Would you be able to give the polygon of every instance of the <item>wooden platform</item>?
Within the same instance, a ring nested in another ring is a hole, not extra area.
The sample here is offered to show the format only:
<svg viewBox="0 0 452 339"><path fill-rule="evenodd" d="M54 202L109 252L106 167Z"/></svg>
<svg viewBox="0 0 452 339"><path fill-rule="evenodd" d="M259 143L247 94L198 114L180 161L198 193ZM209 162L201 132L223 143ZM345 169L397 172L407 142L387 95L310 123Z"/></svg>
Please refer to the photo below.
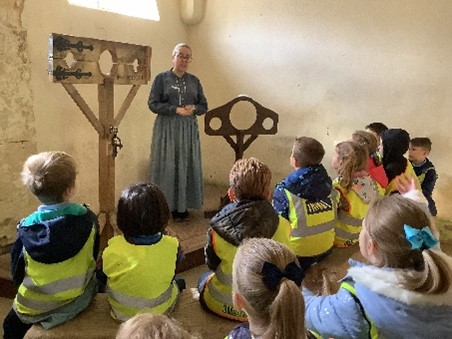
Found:
<svg viewBox="0 0 452 339"><path fill-rule="evenodd" d="M190 216L189 221L181 222L175 222L171 219L168 229L170 233L178 238L186 258L182 263L178 264L177 269L177 273L179 273L200 265L204 264L204 257L203 248L206 242L206 233L210 220L204 217L204 212L214 210L218 208L220 204L220 200L226 193L228 187L222 187L211 185L205 185L204 190L204 205L202 209L196 210L189 210ZM10 254L4 254L0 256L0 297L13 298L16 293L16 288L11 281L10 270Z"/></svg>

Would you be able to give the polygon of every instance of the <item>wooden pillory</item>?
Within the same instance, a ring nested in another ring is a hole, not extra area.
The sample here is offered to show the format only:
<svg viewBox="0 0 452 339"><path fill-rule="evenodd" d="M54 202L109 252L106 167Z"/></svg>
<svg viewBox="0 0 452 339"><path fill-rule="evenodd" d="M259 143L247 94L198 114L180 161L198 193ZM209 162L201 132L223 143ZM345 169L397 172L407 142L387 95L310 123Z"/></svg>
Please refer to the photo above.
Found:
<svg viewBox="0 0 452 339"><path fill-rule="evenodd" d="M278 114L271 110L261 105L251 98L245 95L240 95L224 105L208 111L205 116L205 133L208 135L212 135L223 136L233 149L235 152L235 160L241 159L244 152L259 135L272 135L277 134ZM256 120L248 129L237 129L231 121L230 116L233 106L242 101L250 102L254 106L256 113ZM211 126L212 120L219 119L221 124L218 128L214 128ZM271 120L271 124L268 128L264 126L267 120ZM234 141L233 136L237 139ZM248 136L246 140L244 138Z"/></svg>
<svg viewBox="0 0 452 339"><path fill-rule="evenodd" d="M49 39L49 73L51 81L62 85L97 132L99 137L99 216L105 215L105 221L101 233L101 249L105 248L108 240L114 235L113 225L110 219L115 210L115 158L122 145L121 141L117 135L120 122L124 117L140 86L148 83L150 78L151 47L58 34L52 33ZM98 118L93 112L73 84L98 84L98 101L99 107ZM116 115L114 111L114 84L121 85L133 85ZM112 66L108 74L103 74L99 60L106 50L111 56Z"/></svg>
<svg viewBox="0 0 452 339"><path fill-rule="evenodd" d="M261 105L251 98L245 95L242 95L235 98L224 105L208 111L205 116L205 134L212 135L223 136L235 152L235 162L243 157L244 152L259 135L273 135L277 133L278 115L277 113ZM233 106L242 101L250 102L254 106L256 113L256 119L252 125L246 129L237 129L233 124L230 117ZM219 209L229 202L229 197L226 195L220 198L220 204ZM205 218L211 218L218 210L213 211L204 211ZM212 121L219 120L220 124L217 128L212 127ZM271 122L268 125L267 121Z"/></svg>

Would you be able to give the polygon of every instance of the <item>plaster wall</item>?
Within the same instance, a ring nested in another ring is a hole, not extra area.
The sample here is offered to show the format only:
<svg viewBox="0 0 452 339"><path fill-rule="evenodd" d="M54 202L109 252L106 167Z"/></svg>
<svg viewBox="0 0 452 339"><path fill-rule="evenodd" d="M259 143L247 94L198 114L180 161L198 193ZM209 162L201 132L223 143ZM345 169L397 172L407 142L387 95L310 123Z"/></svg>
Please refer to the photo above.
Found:
<svg viewBox="0 0 452 339"><path fill-rule="evenodd" d="M161 21L155 22L72 6L61 0L25 0L22 14L21 1L0 0L1 38L0 106L1 122L0 149L1 155L0 236L3 242L12 241L16 220L36 208L37 202L21 185L19 178L21 166L27 156L37 151L62 150L73 155L79 165L77 201L90 203L93 210L98 211L98 135L60 84L50 83L47 73L47 41L50 33L57 33L152 46L152 81L156 74L170 67L170 53L176 43L183 41L192 44L194 57L190 70L201 78L211 108L215 108L244 93L279 114L280 122L277 136L260 136L245 153L246 157L257 156L272 168L274 183L285 176L290 170L288 159L293 137L308 135L319 139L326 148L325 165L334 177L329 165L334 143L348 138L354 130L362 128L371 121L381 121L392 127L404 127L413 136L429 136L433 142L433 149L430 157L437 167L439 178L434 196L437 201L440 218L452 218L448 203L451 197L452 175L448 173L452 98L452 4L449 0L317 1L288 0L284 1L254 0L206 1L203 19L198 24L186 25L180 21L180 1L158 1ZM130 183L147 179L151 134L155 116L146 108L150 85L142 86L119 127L119 135L124 145L116 160L116 198L121 190ZM200 118L204 176L207 183L226 184L228 172L234 160L234 153L222 137L205 136ZM240 128L246 128L253 120L253 109L246 105L233 111L233 122ZM97 113L97 85L77 85L78 89L93 111ZM117 111L129 90L129 86L115 86L115 106Z"/></svg>
<svg viewBox="0 0 452 339"><path fill-rule="evenodd" d="M0 122L0 241L0 249L11 243L16 234L15 226L26 210L33 208L35 200L22 185L19 174L25 159L32 153L36 152L36 144L34 120L32 105L32 93L30 85L31 70L30 66L26 31L21 28L20 15L22 7L22 1L0 1Z"/></svg>
<svg viewBox="0 0 452 339"><path fill-rule="evenodd" d="M328 1L324 0L310 1L233 0L229 1L208 1L204 21L189 29L189 39L196 54L203 54L203 63L194 62L192 70L200 76L209 95L210 108L220 106L240 94L248 94L263 105L279 113L280 122L277 136L260 136L245 153L245 157L257 156L272 168L274 183L290 173L289 158L293 138L304 135L314 137L323 143L326 150L324 164L333 178L336 174L331 170L330 164L335 143L348 139L354 130L363 129L371 121L380 121L391 127L405 128L412 136L429 136L433 143L430 158L436 166L439 176L434 193L440 218L452 218L452 211L449 207L452 196L452 175L449 171L450 134L452 102L452 2L445 0L426 1L412 0L363 1L359 0ZM206 180L227 182L227 173L234 160L233 152L222 138L203 135L204 173ZM233 113L234 120L241 124L255 113L245 106L242 111Z"/></svg>

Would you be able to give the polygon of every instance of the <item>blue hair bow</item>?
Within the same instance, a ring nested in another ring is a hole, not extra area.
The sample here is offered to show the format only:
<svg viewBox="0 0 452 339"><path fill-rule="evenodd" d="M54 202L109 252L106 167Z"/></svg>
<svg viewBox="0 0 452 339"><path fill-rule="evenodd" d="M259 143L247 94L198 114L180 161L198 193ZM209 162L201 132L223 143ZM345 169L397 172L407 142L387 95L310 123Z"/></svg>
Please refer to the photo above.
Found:
<svg viewBox="0 0 452 339"><path fill-rule="evenodd" d="M439 242L434 236L431 232L430 228L426 226L421 229L414 228L410 226L405 224L404 226L405 236L407 240L411 243L411 249L428 249L434 246Z"/></svg>
<svg viewBox="0 0 452 339"><path fill-rule="evenodd" d="M264 262L263 267L261 272L263 275L262 279L267 288L272 289L276 287L284 277L295 282L296 285L300 287L303 279L305 275L304 271L294 262L289 263L282 272L277 266L272 263L268 262Z"/></svg>

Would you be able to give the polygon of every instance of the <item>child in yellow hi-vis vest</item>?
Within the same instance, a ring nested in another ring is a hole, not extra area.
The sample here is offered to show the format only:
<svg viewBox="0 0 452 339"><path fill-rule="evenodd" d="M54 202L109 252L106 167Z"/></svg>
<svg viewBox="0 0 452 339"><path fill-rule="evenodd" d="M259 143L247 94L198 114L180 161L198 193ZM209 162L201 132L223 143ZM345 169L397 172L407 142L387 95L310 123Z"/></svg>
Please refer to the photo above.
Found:
<svg viewBox="0 0 452 339"><path fill-rule="evenodd" d="M317 140L311 137L303 136L294 140L290 160L290 164L293 170L289 175L276 185L273 194L272 206L278 214L289 221L291 228L291 248L297 256L302 268L306 269L319 262L331 254L334 241L334 232L337 209L338 194L333 188L331 179L322 163L325 152L323 145Z"/></svg>
<svg viewBox="0 0 452 339"><path fill-rule="evenodd" d="M24 185L37 197L41 204L35 212L20 221L18 228L18 236L11 253L11 265L13 281L19 285L18 292L13 303L13 308L3 322L4 338L23 338L33 324L39 323L46 329L60 325L74 318L88 306L97 291L97 281L95 271L99 247L99 227L96 215L84 205L71 202L71 198L75 195L76 174L77 172L75 160L66 152L44 152L30 156L26 161L21 174Z"/></svg>
<svg viewBox="0 0 452 339"><path fill-rule="evenodd" d="M176 261L178 260L179 248L179 240L166 234L166 227L168 223L170 214L166 199L159 187L151 183L139 183L130 186L122 192L118 202L117 213L117 225L123 234L111 238L102 256L103 264L103 272L107 278L107 292L113 318L121 321L125 321L139 313L148 312L162 314L167 314L171 312L176 302L180 290L185 287L183 280L175 278Z"/></svg>
<svg viewBox="0 0 452 339"><path fill-rule="evenodd" d="M200 295L200 303L207 310L219 316L238 321L246 321L246 314L242 311L235 308L232 299L232 264L237 248L245 238L271 238L290 246L289 236L290 232L290 226L287 220L277 215L268 199L270 192L271 173L269 167L255 158L237 160L230 171L229 178L230 187L229 192L231 202L227 205L212 218L207 234L207 243L205 247L205 261L211 272L206 273L199 278L198 288Z"/></svg>
<svg viewBox="0 0 452 339"><path fill-rule="evenodd" d="M437 232L434 227L423 194L416 189L413 176L408 182L403 175L405 183L399 184L397 189L402 195L396 194L379 198L372 203L363 222L362 230L359 237L360 252L368 264L351 260L348 272L336 294L325 296L317 296L304 288L303 292L306 306L306 327L324 338L449 338L452 331L452 323L449 319L452 312L452 258L441 251L438 245Z"/></svg>
<svg viewBox="0 0 452 339"><path fill-rule="evenodd" d="M362 221L372 200L384 194L384 192L380 185L371 177L367 171L367 163L368 155L366 149L362 146L352 141L345 141L336 145L332 161L332 166L338 173L338 177L333 181L333 185L340 195L335 231L335 246L340 247L347 247L352 246L357 243Z"/></svg>

